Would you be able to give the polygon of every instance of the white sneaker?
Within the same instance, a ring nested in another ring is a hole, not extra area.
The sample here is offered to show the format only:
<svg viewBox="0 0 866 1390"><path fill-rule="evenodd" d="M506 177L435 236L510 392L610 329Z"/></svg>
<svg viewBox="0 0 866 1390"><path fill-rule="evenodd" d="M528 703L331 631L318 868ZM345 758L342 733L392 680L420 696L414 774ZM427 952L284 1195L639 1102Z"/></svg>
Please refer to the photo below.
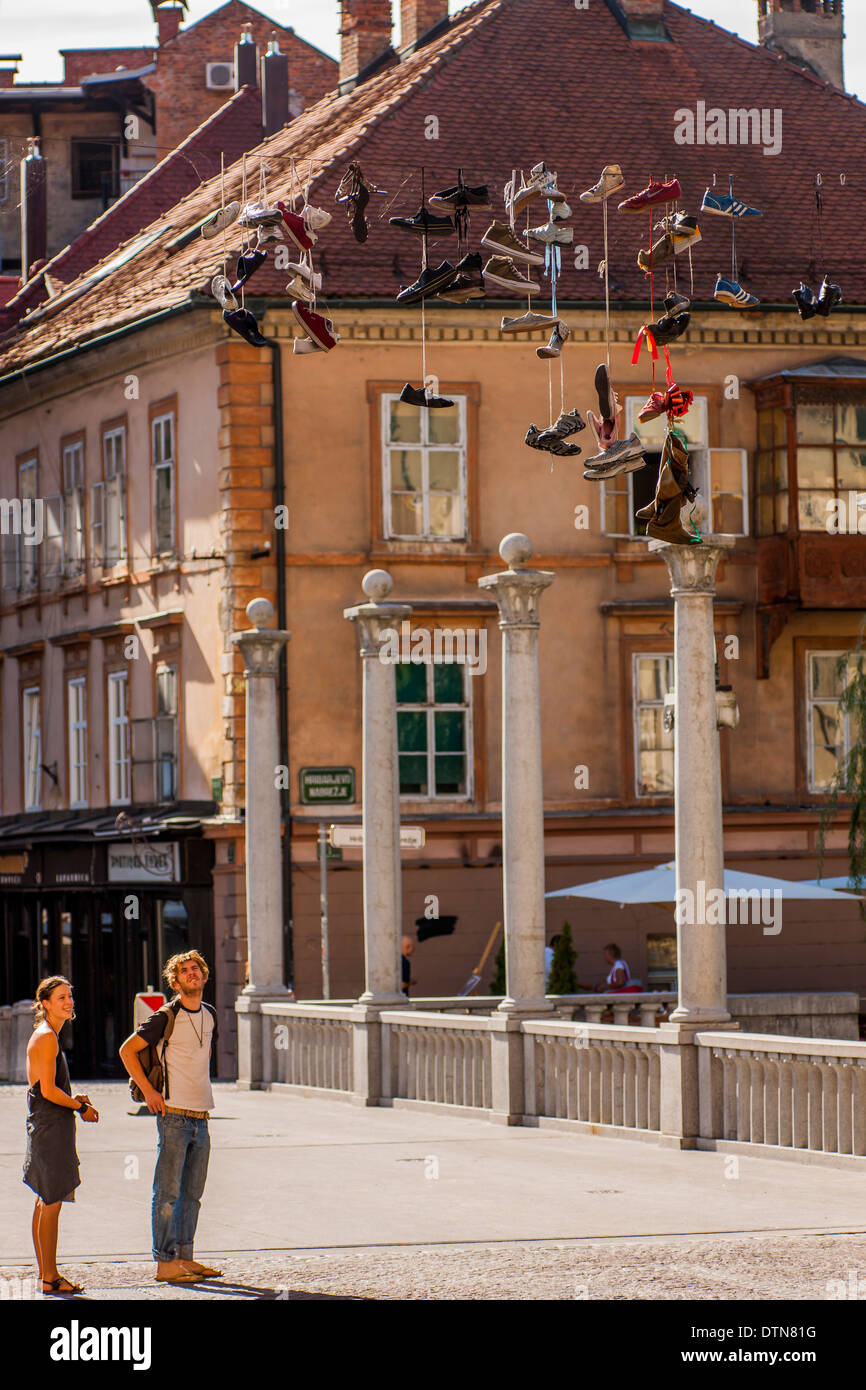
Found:
<svg viewBox="0 0 866 1390"><path fill-rule="evenodd" d="M615 192L624 187L625 183L620 164L612 164L605 167L599 180L595 185L580 195L581 201L588 202L604 202Z"/></svg>
<svg viewBox="0 0 866 1390"><path fill-rule="evenodd" d="M293 343L293 354L305 354L325 351L320 346L311 339L306 337L296 337Z"/></svg>
<svg viewBox="0 0 866 1390"><path fill-rule="evenodd" d="M325 210L308 204L303 210L302 215L308 230L319 230L327 226L332 220L332 215Z"/></svg>
<svg viewBox="0 0 866 1390"><path fill-rule="evenodd" d="M528 231L528 237L548 245L552 244L567 245L573 244L574 234L574 228L561 226L551 219L546 225Z"/></svg>
<svg viewBox="0 0 866 1390"><path fill-rule="evenodd" d="M322 286L322 275L319 273L313 273L311 267L303 262L294 263L289 261L285 268L290 271L296 276L300 277L308 284L312 285L316 290L320 290Z"/></svg>

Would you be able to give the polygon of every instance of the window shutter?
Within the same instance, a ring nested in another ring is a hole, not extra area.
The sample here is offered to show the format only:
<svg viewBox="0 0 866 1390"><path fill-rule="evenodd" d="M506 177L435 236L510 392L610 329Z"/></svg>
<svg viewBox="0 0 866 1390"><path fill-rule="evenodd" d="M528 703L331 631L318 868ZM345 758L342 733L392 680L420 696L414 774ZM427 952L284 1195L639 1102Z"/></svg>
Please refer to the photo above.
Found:
<svg viewBox="0 0 866 1390"><path fill-rule="evenodd" d="M105 486L101 481L91 485L91 550L94 565L105 566Z"/></svg>
<svg viewBox="0 0 866 1390"><path fill-rule="evenodd" d="M57 578L62 573L63 563L63 500L59 495L44 498L45 530L44 534L43 573L44 578Z"/></svg>

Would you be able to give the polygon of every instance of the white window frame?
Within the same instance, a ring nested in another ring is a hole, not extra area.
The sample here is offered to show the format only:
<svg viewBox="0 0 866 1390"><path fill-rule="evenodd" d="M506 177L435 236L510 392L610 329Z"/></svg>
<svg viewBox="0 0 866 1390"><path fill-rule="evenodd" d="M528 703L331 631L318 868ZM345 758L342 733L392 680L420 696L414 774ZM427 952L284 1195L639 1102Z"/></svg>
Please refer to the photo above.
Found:
<svg viewBox="0 0 866 1390"><path fill-rule="evenodd" d="M409 541L441 543L464 542L468 539L468 503L467 460L468 398L464 395L456 395L452 398L459 411L460 437L458 443L437 445L423 442L428 430L428 411L419 409L422 440L417 445L405 442L392 443L390 436L390 405L399 400L399 393L381 393L380 429L382 465L383 535L386 540ZM462 528L459 534L447 535L431 532L430 524L429 456L431 452L457 452L459 456L459 492L462 514ZM391 452L416 450L421 453L423 529L417 533L400 533L395 530L392 519Z"/></svg>
<svg viewBox="0 0 866 1390"><path fill-rule="evenodd" d="M177 549L175 514L176 500L176 415L174 411L168 411L153 418L151 422L151 443L153 478L152 482L153 530L153 557L157 559L174 557ZM159 533L158 486L160 472L167 472L169 479L169 500L170 536L168 546L159 543L166 538ZM170 450L168 456L163 456L163 448L166 422L169 426L170 436Z"/></svg>
<svg viewBox="0 0 866 1390"><path fill-rule="evenodd" d="M41 811L42 773L41 686L26 687L22 692L22 739L24 798L24 812Z"/></svg>
<svg viewBox="0 0 866 1390"><path fill-rule="evenodd" d="M673 747L671 748L672 776L671 791L641 791L640 713L643 708L664 709L664 698L658 701L642 699L640 694L639 679L639 662L647 660L664 661L670 663L670 689L674 689L674 658L671 652L636 651L632 653L632 698L633 720L634 774L634 788L636 799L643 800L655 798L673 799Z"/></svg>
<svg viewBox="0 0 866 1390"><path fill-rule="evenodd" d="M128 671L108 672L107 684L108 700L108 722L109 805L128 805L131 801L131 769Z"/></svg>
<svg viewBox="0 0 866 1390"><path fill-rule="evenodd" d="M62 499L63 573L65 578L77 578L84 572L86 561L85 530L85 459L83 441L62 446Z"/></svg>
<svg viewBox="0 0 866 1390"><path fill-rule="evenodd" d="M87 701L87 676L77 676L67 679L68 759L69 791L69 805L71 809L86 808L88 804L88 736Z"/></svg>
<svg viewBox="0 0 866 1390"><path fill-rule="evenodd" d="M805 696L806 738L808 787L810 792L817 795L827 794L829 789L826 785L819 786L816 781L815 768L815 748L812 712L815 704L841 704L842 691L836 696L816 696L813 687L813 657L831 658L836 663L847 654L849 670L853 660L853 653L842 648L837 650L816 649L806 651ZM851 748L850 716L845 712L840 710L842 718L842 761L846 758Z"/></svg>
<svg viewBox="0 0 866 1390"><path fill-rule="evenodd" d="M465 713L465 746L463 754L466 768L466 792L462 794L436 794L435 790L429 790L426 795L416 792L400 793L401 801L414 802L471 802L474 797L474 761L472 683L473 679L465 662L438 662L432 661L421 665L426 673L427 702L421 703L397 702L397 712L424 712L426 716L427 746L427 789L435 789L435 713L458 711ZM464 698L462 703L434 703L434 687L433 672L437 665L453 665L462 667ZM398 786L399 782L399 752L398 754Z"/></svg>
<svg viewBox="0 0 866 1390"><path fill-rule="evenodd" d="M176 801L179 794L179 764L178 749L179 727L179 695L178 666L172 663L162 663L156 667L155 686L156 706L154 720L153 747L154 761L155 801L162 803ZM172 787L170 795L163 794L160 736L161 726L170 722L172 737L172 748L170 753L172 773ZM160 713L160 682L167 677L173 681L172 701L173 708Z"/></svg>

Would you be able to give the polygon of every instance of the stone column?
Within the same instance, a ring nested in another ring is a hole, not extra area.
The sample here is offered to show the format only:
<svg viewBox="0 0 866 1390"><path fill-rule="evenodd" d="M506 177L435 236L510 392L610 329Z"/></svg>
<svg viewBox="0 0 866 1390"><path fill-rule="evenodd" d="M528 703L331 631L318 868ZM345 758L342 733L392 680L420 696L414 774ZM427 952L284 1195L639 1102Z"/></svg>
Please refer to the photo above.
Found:
<svg viewBox="0 0 866 1390"><path fill-rule="evenodd" d="M400 946L402 926L401 864L399 834L400 820L395 671L393 662L383 659L382 645L386 634L412 613L410 605L385 602L394 585L390 575L382 570L372 570L365 575L361 586L370 601L344 610L344 617L356 624L363 672L363 702L362 795L364 842L363 867L363 908L365 951L365 990L358 1002L363 1006L390 1007L406 1003L401 989Z"/></svg>
<svg viewBox="0 0 866 1390"><path fill-rule="evenodd" d="M499 608L502 636L502 774L503 886L507 995L499 1007L505 1013L533 1014L552 1010L544 990L545 882L541 726L538 662L539 598L555 577L552 573L525 568L533 551L528 537L515 532L505 537L498 548L508 570L478 579L479 586L493 594Z"/></svg>
<svg viewBox="0 0 866 1390"><path fill-rule="evenodd" d="M716 693L713 601L717 564L734 543L733 536L709 536L703 543L686 546L651 540L649 549L661 555L668 567L675 610L675 702L674 713L675 785L675 843L677 895L686 889L694 906L693 921L677 921L679 1003L671 1018L672 1024L705 1026L728 1022L725 924L707 923L706 900L713 890L724 890L724 866L720 759Z"/></svg>
<svg viewBox="0 0 866 1390"><path fill-rule="evenodd" d="M275 615L272 603L262 597L248 603L246 612L255 629L232 634L232 641L241 650L245 665L246 696L245 709L246 768L245 790L246 896L249 980L242 992L245 996L280 997L288 993L284 980L283 923L283 885L279 793L276 782L279 753L276 684L279 654L291 634L267 627Z"/></svg>

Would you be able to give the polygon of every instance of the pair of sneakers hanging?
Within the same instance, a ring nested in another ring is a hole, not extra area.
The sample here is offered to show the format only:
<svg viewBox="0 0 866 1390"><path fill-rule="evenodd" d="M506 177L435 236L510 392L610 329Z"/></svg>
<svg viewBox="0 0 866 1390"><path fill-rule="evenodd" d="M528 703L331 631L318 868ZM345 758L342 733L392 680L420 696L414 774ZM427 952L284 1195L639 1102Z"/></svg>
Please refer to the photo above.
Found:
<svg viewBox="0 0 866 1390"><path fill-rule="evenodd" d="M620 417L623 409L613 388L609 368L604 362L596 370L594 383L598 398L598 414L587 410L587 418L596 437L598 452L586 461L584 478L588 480L601 481L624 472L634 472L646 465L640 440L634 431L627 439L619 439Z"/></svg>

